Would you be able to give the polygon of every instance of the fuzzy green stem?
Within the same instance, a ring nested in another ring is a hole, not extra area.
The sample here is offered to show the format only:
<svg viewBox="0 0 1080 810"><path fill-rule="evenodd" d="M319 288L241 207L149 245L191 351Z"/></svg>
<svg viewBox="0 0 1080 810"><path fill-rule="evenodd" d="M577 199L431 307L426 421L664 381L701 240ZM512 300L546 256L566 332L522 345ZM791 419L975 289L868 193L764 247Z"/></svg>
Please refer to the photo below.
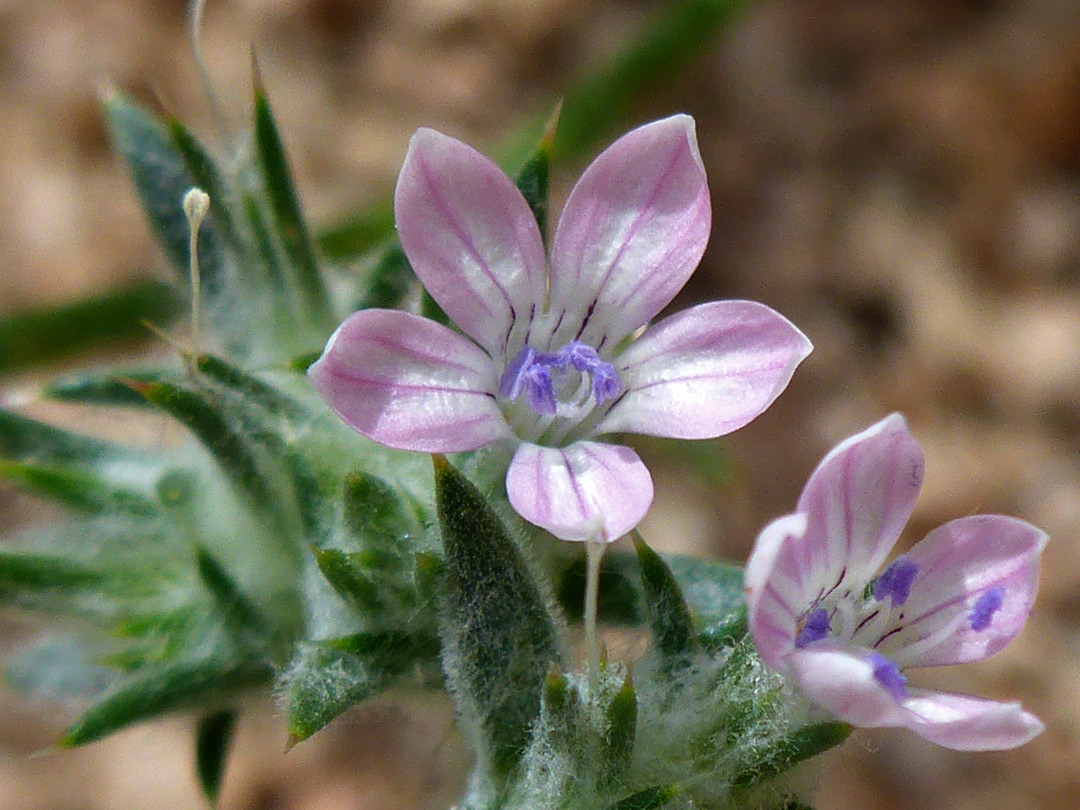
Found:
<svg viewBox="0 0 1080 810"><path fill-rule="evenodd" d="M584 612L584 619L590 690L595 694L599 681L600 661L597 626L598 599L600 567L606 544L601 539L593 538L587 542L587 573Z"/></svg>

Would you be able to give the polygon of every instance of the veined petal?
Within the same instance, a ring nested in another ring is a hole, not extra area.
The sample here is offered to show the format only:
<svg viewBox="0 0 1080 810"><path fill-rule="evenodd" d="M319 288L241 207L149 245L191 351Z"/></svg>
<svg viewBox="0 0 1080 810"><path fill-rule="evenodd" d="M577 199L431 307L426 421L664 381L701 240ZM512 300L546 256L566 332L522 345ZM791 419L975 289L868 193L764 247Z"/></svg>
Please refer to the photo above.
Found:
<svg viewBox="0 0 1080 810"><path fill-rule="evenodd" d="M578 338L595 347L612 346L656 315L684 285L703 255L711 224L711 208L704 166L698 148L693 118L677 115L635 129L612 144L588 167L572 191L563 210L552 242L550 310L559 326L553 346Z"/></svg>
<svg viewBox="0 0 1080 810"><path fill-rule="evenodd" d="M650 328L619 357L619 374L627 391L597 427L597 433L621 431L685 439L714 438L740 428L762 413L787 385L797 365L812 351L812 344L792 323L765 305L748 301L720 301L697 306L671 316Z"/></svg>
<svg viewBox="0 0 1080 810"><path fill-rule="evenodd" d="M813 579L831 592L863 588L885 561L909 517L923 480L924 458L921 449L909 432L902 415L893 414L862 432L844 441L828 453L811 475L799 499L797 511L807 514L808 528L803 545L805 570L813 572Z"/></svg>
<svg viewBox="0 0 1080 810"><path fill-rule="evenodd" d="M490 357L466 338L432 321L400 311L371 309L356 313L341 324L328 343L323 355L308 371L313 386L325 402L351 427L377 442L402 449L445 453L471 450L511 434L493 395L497 381Z"/></svg>
<svg viewBox="0 0 1080 810"><path fill-rule="evenodd" d="M1036 596L1040 556L1048 537L1037 527L1016 518L994 515L979 515L954 520L932 531L905 556L920 567L905 605L899 631L886 640L891 656L906 666L946 665L982 659L999 651L1021 630Z"/></svg>
<svg viewBox="0 0 1080 810"><path fill-rule="evenodd" d="M799 567L801 557L794 546L801 540L806 528L806 516L798 513L774 520L759 534L744 571L744 581L748 626L762 661L780 672L786 669L786 657L794 651L798 619L809 607L809 596L803 592L804 579Z"/></svg>
<svg viewBox="0 0 1080 810"><path fill-rule="evenodd" d="M510 332L516 324L522 332L531 324L533 309L543 306L546 283L546 263L543 245L534 217L520 192L495 163L464 143L428 128L415 132L399 176L395 194L395 215L398 233L408 259L429 293L451 319L494 357L505 359Z"/></svg>
<svg viewBox="0 0 1080 810"><path fill-rule="evenodd" d="M581 441L564 448L549 448L527 443L520 445L512 460L507 475L507 490L511 505L521 516L564 540L585 541L600 539L611 543L636 526L647 513L653 497L653 485L649 472L635 452L628 447Z"/></svg>
<svg viewBox="0 0 1080 810"><path fill-rule="evenodd" d="M1044 730L1044 725L1036 716L1023 710L1018 703L1002 703L959 694L919 690L912 690L912 695L902 703L906 716L903 725L935 744L958 750L971 751L1003 750L1017 747L1028 742Z"/></svg>
<svg viewBox="0 0 1080 810"><path fill-rule="evenodd" d="M901 706L885 684L875 676L875 667L869 651L846 651L828 642L821 642L810 647L793 652L788 660L792 678L796 685L804 694L842 720L860 727L889 727L905 725L907 719Z"/></svg>

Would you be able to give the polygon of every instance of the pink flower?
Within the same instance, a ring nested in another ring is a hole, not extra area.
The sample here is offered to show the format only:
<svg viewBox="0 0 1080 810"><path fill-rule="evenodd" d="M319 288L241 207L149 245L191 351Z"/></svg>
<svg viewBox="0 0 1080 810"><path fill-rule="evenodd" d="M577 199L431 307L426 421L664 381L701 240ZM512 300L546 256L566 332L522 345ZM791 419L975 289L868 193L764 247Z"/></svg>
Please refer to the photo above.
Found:
<svg viewBox="0 0 1080 810"><path fill-rule="evenodd" d="M910 515L923 478L924 457L901 415L895 414L835 447L810 476L794 514L775 520L760 534L745 571L749 626L761 658L769 666L786 674L803 693L844 721L861 727L906 727L934 743L960 750L1008 749L1027 742L1042 731L1043 724L1019 705L909 687L904 671L910 667L946 665L978 660L998 652L1020 631L1031 609L1037 586L1039 557L1048 537L1036 527L1011 517L984 515L961 518L939 527L877 575Z"/></svg>
<svg viewBox="0 0 1080 810"><path fill-rule="evenodd" d="M812 346L790 322L763 305L744 301L708 302L667 318L637 338L635 333L667 305L692 274L705 248L711 224L710 199L691 117L679 115L635 129L610 146L584 173L565 204L548 257L534 217L518 189L494 163L465 144L427 128L414 134L396 186L395 213L402 246L424 286L462 333L401 311L364 310L341 324L309 375L317 392L346 423L372 440L400 449L444 453L470 450L505 440L517 446L507 476L508 499L520 515L565 540L616 539L639 523L651 504L654 488L648 471L631 448L594 441L595 437L626 432L691 439L719 437L750 422L777 397Z"/></svg>

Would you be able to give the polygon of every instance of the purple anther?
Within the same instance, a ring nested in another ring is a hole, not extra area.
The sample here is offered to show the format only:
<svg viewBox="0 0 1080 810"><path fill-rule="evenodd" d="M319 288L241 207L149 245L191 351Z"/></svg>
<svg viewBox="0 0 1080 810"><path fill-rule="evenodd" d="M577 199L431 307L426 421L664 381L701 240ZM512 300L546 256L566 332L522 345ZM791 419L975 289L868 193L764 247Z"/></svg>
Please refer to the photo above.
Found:
<svg viewBox="0 0 1080 810"><path fill-rule="evenodd" d="M554 391L554 386L549 369L545 366L534 363L524 374L524 387L526 400L531 409L539 414L548 415L554 415L557 410L557 403Z"/></svg>
<svg viewBox="0 0 1080 810"><path fill-rule="evenodd" d="M532 347L525 345L506 367L500 379L499 388L499 396L512 402L520 395L524 386L526 373L533 364L536 354Z"/></svg>
<svg viewBox="0 0 1080 810"><path fill-rule="evenodd" d="M826 608L818 608L808 613L803 624L794 642L795 647L801 649L813 642L826 638L830 629L830 619Z"/></svg>
<svg viewBox="0 0 1080 810"><path fill-rule="evenodd" d="M908 697L908 692L906 686L907 679L900 671L896 664L878 653L871 653L870 660L873 667L873 677L898 703Z"/></svg>
<svg viewBox="0 0 1080 810"><path fill-rule="evenodd" d="M612 364L603 361L599 361L592 371L592 390L597 404L614 399L622 392L622 383Z"/></svg>
<svg viewBox="0 0 1080 810"><path fill-rule="evenodd" d="M971 630L980 631L985 630L990 624L995 613L1002 607L1004 595L1004 588L1000 586L994 586L980 596L973 607L968 617Z"/></svg>
<svg viewBox="0 0 1080 810"><path fill-rule="evenodd" d="M874 598L883 602L887 597L891 597L893 606L902 606L909 596L912 583L919 570L918 565L905 556L900 556L878 577L874 584L873 591Z"/></svg>

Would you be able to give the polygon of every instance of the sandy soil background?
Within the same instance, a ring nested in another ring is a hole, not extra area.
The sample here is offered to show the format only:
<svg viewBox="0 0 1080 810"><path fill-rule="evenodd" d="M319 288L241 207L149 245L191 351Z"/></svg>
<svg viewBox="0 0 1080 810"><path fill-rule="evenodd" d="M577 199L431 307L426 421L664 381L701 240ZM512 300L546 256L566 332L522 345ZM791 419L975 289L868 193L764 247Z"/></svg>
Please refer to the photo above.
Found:
<svg viewBox="0 0 1080 810"><path fill-rule="evenodd" d="M903 410L927 454L927 481L904 543L948 519L975 512L1006 512L1039 524L1051 534L1037 611L1016 644L987 663L916 675L917 682L1021 701L1048 722L1045 735L1017 752L975 755L941 751L903 732L859 733L806 778L818 810L924 808L1017 810L1080 807L1080 206L1080 19L1073 0L866 0L771 0L749 4L735 25L661 93L641 101L628 125L682 110L694 115L710 176L715 222L709 250L681 302L728 296L761 300L789 316L813 339L817 349L770 412L725 443L735 471L726 485L688 479L671 459L654 458L659 499L644 532L660 544L743 560L764 521L790 508L815 461L834 443L894 410ZM388 196L412 129L429 124L484 147L552 100L569 78L604 60L662 4L657 2L548 0L212 0L206 22L205 57L238 123L247 111L249 43L255 42L311 220L324 223ZM5 1L0 15L0 311L66 300L153 272L161 263L121 167L109 150L94 91L106 78L148 100L152 86L198 133L213 134L184 34L185 2L144 0ZM442 701L417 698L358 710L285 757L282 724L270 701L252 700L224 786L225 808L438 808L450 804L467 762ZM0 809L201 807L192 772L189 719L165 718L80 751L28 759L58 735L64 712L0 697ZM27 518L30 506L0 490L0 529ZM556 187L563 193L578 167L565 166Z"/></svg>

